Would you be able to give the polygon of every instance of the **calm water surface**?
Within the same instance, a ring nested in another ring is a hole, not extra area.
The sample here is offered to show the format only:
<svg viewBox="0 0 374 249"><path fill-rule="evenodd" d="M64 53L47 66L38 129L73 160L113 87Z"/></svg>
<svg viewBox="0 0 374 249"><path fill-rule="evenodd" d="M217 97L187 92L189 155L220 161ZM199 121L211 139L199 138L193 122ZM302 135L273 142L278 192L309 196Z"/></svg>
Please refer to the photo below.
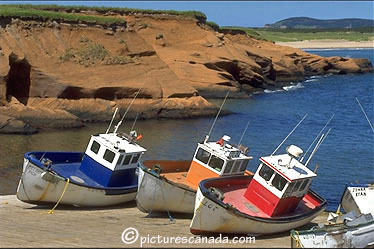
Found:
<svg viewBox="0 0 374 249"><path fill-rule="evenodd" d="M312 182L312 188L328 200L330 210L336 209L346 183L355 182L367 182L374 181L374 136L355 99L357 96L372 122L374 118L374 74L363 74L361 75L338 75L319 77L312 77L283 91L254 95L251 99L239 100L227 100L225 108L236 113L219 118L211 136L211 140L217 140L224 134L230 135L232 144L238 142L248 121L250 122L247 132L243 139L243 143L250 147L250 154L255 158L250 162L249 169L254 172L258 165L258 157L269 155L304 115L309 114L305 120L291 136L278 152L283 154L287 145L296 144L305 151L327 121L335 113L335 117L329 125L332 130L311 161L308 167L313 170L316 164L319 164L318 177ZM0 135L0 194L15 194L22 168L23 154L28 151L37 150L84 151L90 135L105 132L108 124L87 124L86 128L76 129L47 131L30 136L16 135ZM196 143L202 141L209 130L214 118L201 118L192 120L157 120L137 121L136 130L144 136L139 143L148 150L142 159L190 159L195 151ZM373 62L373 50L314 50L309 52L325 56L342 56L368 58ZM128 120L119 130L128 132L133 123ZM223 100L215 100L218 106Z"/></svg>

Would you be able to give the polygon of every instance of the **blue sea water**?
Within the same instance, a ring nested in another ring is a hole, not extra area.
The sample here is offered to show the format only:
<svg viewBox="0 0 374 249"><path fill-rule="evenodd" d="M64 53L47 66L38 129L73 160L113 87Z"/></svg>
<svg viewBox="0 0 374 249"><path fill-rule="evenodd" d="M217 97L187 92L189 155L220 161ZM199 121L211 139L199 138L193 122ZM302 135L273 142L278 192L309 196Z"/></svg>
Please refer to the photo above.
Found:
<svg viewBox="0 0 374 249"><path fill-rule="evenodd" d="M259 156L269 156L306 113L308 116L277 152L284 153L287 145L294 144L306 151L316 136L334 113L335 115L329 126L331 131L309 164L309 168L314 170L316 164L319 165L317 178L312 182L312 189L329 201L328 210L336 210L346 183L363 182L374 182L374 135L365 117L355 99L357 97L368 115L370 121L374 123L374 74L359 74L357 75L331 75L320 77L311 77L302 82L297 82L283 91L271 92L255 95L249 99L228 99L224 108L233 111L233 114L219 117L211 135L211 140L217 140L224 134L230 135L232 143L238 143L248 121L250 122L242 143L250 147L250 153L254 158L249 165L249 170L255 171L259 163ZM46 131L30 136L0 135L0 194L14 194L22 169L23 154L27 151L36 150L83 151L87 145L90 135L105 131L108 124L88 124L87 128L58 131ZM143 159L191 159L196 147L196 143L202 141L209 130L214 119L214 117L185 120L143 120L136 123L136 130L144 136L139 143L147 149ZM354 58L368 58L374 62L374 49L353 49L351 50L312 50L308 52L324 56L342 56ZM119 130L128 132L133 123L127 121ZM222 100L213 100L218 105L222 104Z"/></svg>

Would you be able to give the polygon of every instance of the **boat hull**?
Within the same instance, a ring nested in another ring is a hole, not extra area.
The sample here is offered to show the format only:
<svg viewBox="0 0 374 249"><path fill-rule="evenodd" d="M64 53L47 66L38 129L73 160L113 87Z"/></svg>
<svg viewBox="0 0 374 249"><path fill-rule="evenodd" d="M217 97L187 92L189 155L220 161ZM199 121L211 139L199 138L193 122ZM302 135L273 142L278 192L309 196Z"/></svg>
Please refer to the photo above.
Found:
<svg viewBox="0 0 374 249"><path fill-rule="evenodd" d="M357 216L363 214L370 213L374 214L374 205L371 203L374 198L374 184L347 184L345 190L341 199L341 205L346 213L353 211L355 211Z"/></svg>
<svg viewBox="0 0 374 249"><path fill-rule="evenodd" d="M281 219L267 218L263 218L252 216L242 213L231 205L223 203L211 195L206 190L204 186L205 182L214 180L218 182L218 179L209 179L201 182L198 189L195 204L194 215L190 225L190 231L194 234L221 233L244 234L258 235L265 234L270 234L288 231L294 228L302 226L313 220L317 216L326 209L327 203L325 202L318 208L311 212L302 216L298 216ZM240 180L245 179L242 177L237 179Z"/></svg>
<svg viewBox="0 0 374 249"><path fill-rule="evenodd" d="M294 248L300 247L313 248L357 248L374 247L374 220L371 221L358 224L359 225L350 226L340 223L342 224L327 225L323 228L317 228L305 231L299 231L291 230L291 247Z"/></svg>
<svg viewBox="0 0 374 249"><path fill-rule="evenodd" d="M141 165L140 164L138 178L138 193L136 197L137 207L143 212L148 213L152 211L159 212L184 213L191 214L193 213L195 200L196 192L191 189L183 188L169 181L152 170Z"/></svg>
<svg viewBox="0 0 374 249"><path fill-rule="evenodd" d="M131 201L135 199L137 190L136 186L131 188L121 189L117 189L93 188L77 184L73 182L67 183L67 179L60 176L52 172L47 171L26 159L24 159L23 171L17 190L17 198L22 201L28 203L40 205L53 204L57 203L62 195L62 198L60 204L91 207L109 206Z"/></svg>

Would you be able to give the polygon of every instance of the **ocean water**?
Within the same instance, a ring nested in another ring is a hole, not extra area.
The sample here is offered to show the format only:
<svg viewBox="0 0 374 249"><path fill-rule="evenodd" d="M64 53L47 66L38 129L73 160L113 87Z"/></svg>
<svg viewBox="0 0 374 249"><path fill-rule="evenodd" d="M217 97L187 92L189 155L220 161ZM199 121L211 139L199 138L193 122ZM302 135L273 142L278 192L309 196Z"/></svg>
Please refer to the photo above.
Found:
<svg viewBox="0 0 374 249"><path fill-rule="evenodd" d="M374 74L359 74L357 75L331 75L320 77L311 77L302 82L296 82L280 91L271 91L253 96L249 99L228 99L224 108L233 111L233 114L219 117L211 135L211 140L215 141L225 134L231 136L231 143L238 143L248 121L250 122L247 130L241 142L251 148L249 154L255 158L249 163L249 170L255 171L259 163L259 157L270 155L304 115L309 114L306 118L278 151L277 153L285 153L286 145L295 144L305 151L332 115L335 115L329 126L330 132L308 165L313 170L318 163L317 177L312 184L311 188L329 201L328 210L336 210L346 183L363 182L374 182L374 135L365 117L355 99L357 97L368 115L370 121L374 123ZM90 135L105 131L108 124L87 124L86 128L44 131L38 134L28 136L16 135L0 135L0 190L0 194L14 194L22 171L23 154L27 151L38 150L83 151L87 145ZM142 159L191 159L196 148L197 142L201 142L209 131L214 117L189 120L145 120L137 121L136 128L144 137L138 142L148 150ZM368 58L374 62L374 51L370 49L354 49L350 50L310 50L309 52L324 56L344 56L354 58ZM118 130L128 132L133 123L128 121ZM212 100L219 106L223 100Z"/></svg>

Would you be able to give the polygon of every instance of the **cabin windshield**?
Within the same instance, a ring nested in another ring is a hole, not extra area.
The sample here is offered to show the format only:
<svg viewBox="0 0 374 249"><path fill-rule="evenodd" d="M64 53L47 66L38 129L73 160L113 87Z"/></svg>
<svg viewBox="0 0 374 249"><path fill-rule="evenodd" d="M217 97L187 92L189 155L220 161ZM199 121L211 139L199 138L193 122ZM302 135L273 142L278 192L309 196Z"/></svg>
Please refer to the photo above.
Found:
<svg viewBox="0 0 374 249"><path fill-rule="evenodd" d="M274 170L273 170L267 166L263 164L262 165L262 166L259 172L259 174L265 181L269 181L274 173Z"/></svg>
<svg viewBox="0 0 374 249"><path fill-rule="evenodd" d="M272 181L272 185L280 191L281 191L281 193L284 188L287 182L287 180L285 179L280 175L276 173L276 174L273 179Z"/></svg>
<svg viewBox="0 0 374 249"><path fill-rule="evenodd" d="M217 156L212 154L209 152L201 148L199 148L196 154L195 159L196 159L204 164L210 168L214 169L216 171L221 172L225 161Z"/></svg>

